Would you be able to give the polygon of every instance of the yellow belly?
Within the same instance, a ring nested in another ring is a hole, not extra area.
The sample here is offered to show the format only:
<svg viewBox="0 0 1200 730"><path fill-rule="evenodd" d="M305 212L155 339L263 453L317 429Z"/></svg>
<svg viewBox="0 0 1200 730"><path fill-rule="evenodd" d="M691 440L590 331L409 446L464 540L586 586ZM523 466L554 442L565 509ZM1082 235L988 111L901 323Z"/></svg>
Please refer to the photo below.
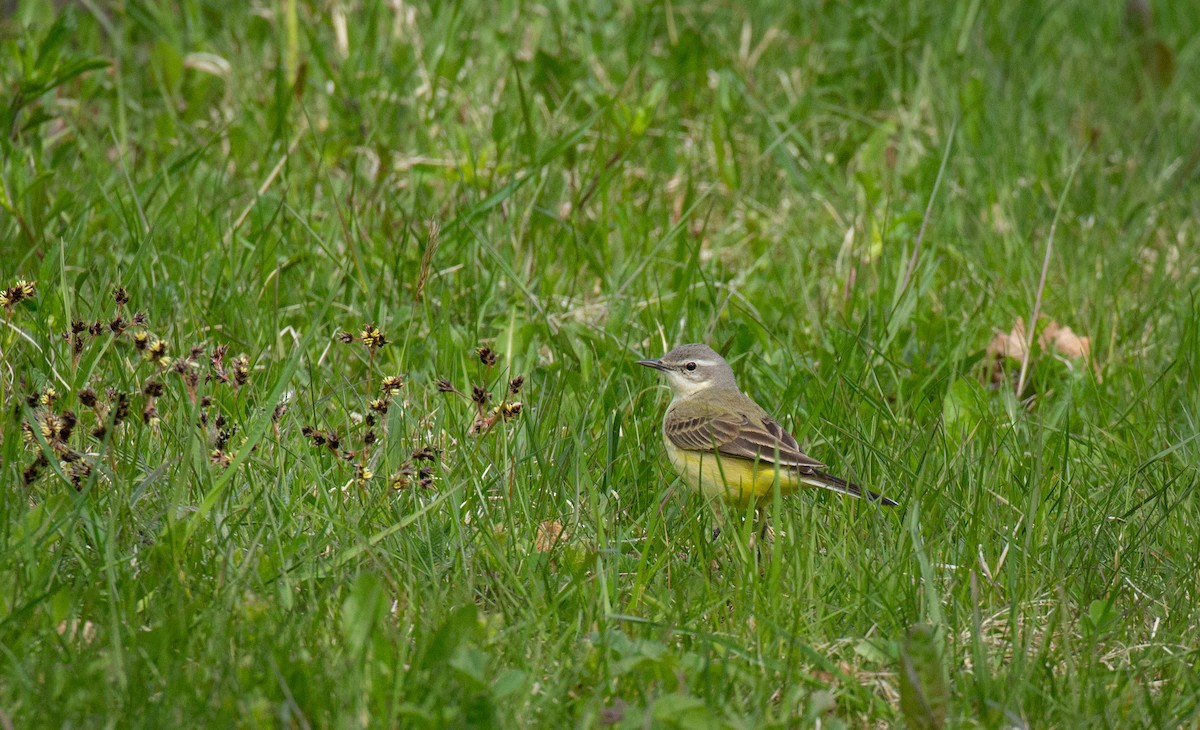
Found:
<svg viewBox="0 0 1200 730"><path fill-rule="evenodd" d="M773 494L777 478L781 494L786 495L797 491L801 483L795 470L785 468L779 469L769 462L754 461L733 457L718 457L715 453L682 450L667 442L666 449L669 459L686 484L708 498L718 498L733 504L743 505L748 502L769 499Z"/></svg>

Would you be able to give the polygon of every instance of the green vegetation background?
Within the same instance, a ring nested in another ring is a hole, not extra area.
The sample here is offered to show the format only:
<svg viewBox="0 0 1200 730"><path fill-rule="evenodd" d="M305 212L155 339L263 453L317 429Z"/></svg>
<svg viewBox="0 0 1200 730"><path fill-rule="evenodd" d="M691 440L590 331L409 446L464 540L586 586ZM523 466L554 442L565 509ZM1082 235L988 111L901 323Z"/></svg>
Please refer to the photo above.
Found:
<svg viewBox="0 0 1200 730"><path fill-rule="evenodd" d="M35 280L38 294L5 312L0 396L0 725L6 726L823 727L1196 727L1200 717L1198 275L1200 17L1185 3L678 2L103 2L64 4L13 2L0 22L1 289ZM775 545L760 555L740 514L716 542L705 506L672 485L658 433L666 393L634 361L687 341L708 341L730 357L747 393L770 405L817 459L903 502L893 511L827 494L805 494L770 505ZM988 343L1033 311L1046 261L1038 334L1054 321L1090 339L1090 361L1036 345L1018 398L1019 360L989 354ZM436 385L486 386L497 406L515 375L525 376L520 414L473 435L474 404ZM208 361L218 344L250 359L248 383L224 383ZM109 403L128 393L131 414L121 426L80 402L87 387ZM373 322L391 342L374 353L335 336ZM47 417L71 410L79 420L65 447L42 433ZM366 416L385 375L406 383L372 426ZM148 362L133 344L137 331L164 342L167 362ZM141 310L150 324L113 335L110 320ZM99 334L65 340L72 321L102 323ZM337 434L341 455L301 431ZM475 353L486 344L500 357L490 368ZM111 294L121 285L132 300L119 312ZM437 450L436 462L413 461L422 446Z"/></svg>

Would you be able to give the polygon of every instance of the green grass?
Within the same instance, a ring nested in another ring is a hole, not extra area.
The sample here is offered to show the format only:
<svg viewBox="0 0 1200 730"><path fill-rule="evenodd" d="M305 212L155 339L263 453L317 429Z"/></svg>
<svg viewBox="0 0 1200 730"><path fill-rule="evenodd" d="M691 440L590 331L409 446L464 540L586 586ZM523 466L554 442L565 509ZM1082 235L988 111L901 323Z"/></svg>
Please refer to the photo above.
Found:
<svg viewBox="0 0 1200 730"><path fill-rule="evenodd" d="M1151 20L1107 3L645 3L361 3L88 2L67 10L28 0L0 21L0 289L36 280L37 296L12 307L0 332L0 724L13 726L824 727L987 727L1200 727L1200 494L1200 248L1199 23L1186 3L1157 3ZM729 356L744 390L768 405L819 460L903 503L893 511L816 492L773 503L774 549L758 555L739 513L715 542L709 510L674 484L658 435L666 394L634 360L702 340ZM1092 365L1037 349L1019 398L1013 360L992 383L987 343L1032 313L1055 216L1041 314L1091 338ZM515 375L525 375L520 415L473 435L474 404L436 386L488 387L497 405ZM120 426L80 401L85 387L128 393L129 417ZM245 385L208 378L216 345L250 360ZM79 420L65 448L21 430L71 409ZM111 334L118 285L150 324ZM373 354L336 336L375 323L391 342ZM373 426L364 419L387 374L406 383ZM133 344L139 330L165 341L170 367L145 360ZM106 325L99 337L81 332L79 355L62 336L73 320ZM306 426L338 435L346 460L302 434ZM163 383L155 420L143 421L148 381ZM50 407L26 401L50 386L58 395ZM41 455L51 457L29 485L22 474ZM484 344L500 355L490 369L475 354ZM439 451L435 463L411 460L426 445ZM431 487L413 469L433 464Z"/></svg>

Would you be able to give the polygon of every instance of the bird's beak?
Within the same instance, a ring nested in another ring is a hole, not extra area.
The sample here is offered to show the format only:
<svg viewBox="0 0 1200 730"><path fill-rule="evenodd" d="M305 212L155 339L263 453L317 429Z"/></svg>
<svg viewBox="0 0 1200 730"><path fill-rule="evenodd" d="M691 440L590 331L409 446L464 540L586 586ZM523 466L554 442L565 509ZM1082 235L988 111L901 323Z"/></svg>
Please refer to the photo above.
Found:
<svg viewBox="0 0 1200 730"><path fill-rule="evenodd" d="M649 360L643 360L637 361L637 364L647 367L662 371L668 369L662 363L661 359L651 359Z"/></svg>

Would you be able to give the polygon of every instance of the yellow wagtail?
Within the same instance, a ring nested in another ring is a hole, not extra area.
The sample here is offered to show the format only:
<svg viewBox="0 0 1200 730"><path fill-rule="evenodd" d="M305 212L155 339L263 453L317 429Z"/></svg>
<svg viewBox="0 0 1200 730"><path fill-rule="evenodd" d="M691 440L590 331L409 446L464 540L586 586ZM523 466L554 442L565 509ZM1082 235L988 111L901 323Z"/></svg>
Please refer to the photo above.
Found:
<svg viewBox="0 0 1200 730"><path fill-rule="evenodd" d="M731 367L719 354L704 344L687 344L674 349L659 359L643 360L637 363L663 372L674 395L664 419L663 434L668 457L687 485L710 499L718 498L735 505L764 502L772 497L776 480L782 495L792 494L806 484L893 506L898 502L822 471L826 466L803 453L794 437L781 427L764 409L738 389Z"/></svg>

